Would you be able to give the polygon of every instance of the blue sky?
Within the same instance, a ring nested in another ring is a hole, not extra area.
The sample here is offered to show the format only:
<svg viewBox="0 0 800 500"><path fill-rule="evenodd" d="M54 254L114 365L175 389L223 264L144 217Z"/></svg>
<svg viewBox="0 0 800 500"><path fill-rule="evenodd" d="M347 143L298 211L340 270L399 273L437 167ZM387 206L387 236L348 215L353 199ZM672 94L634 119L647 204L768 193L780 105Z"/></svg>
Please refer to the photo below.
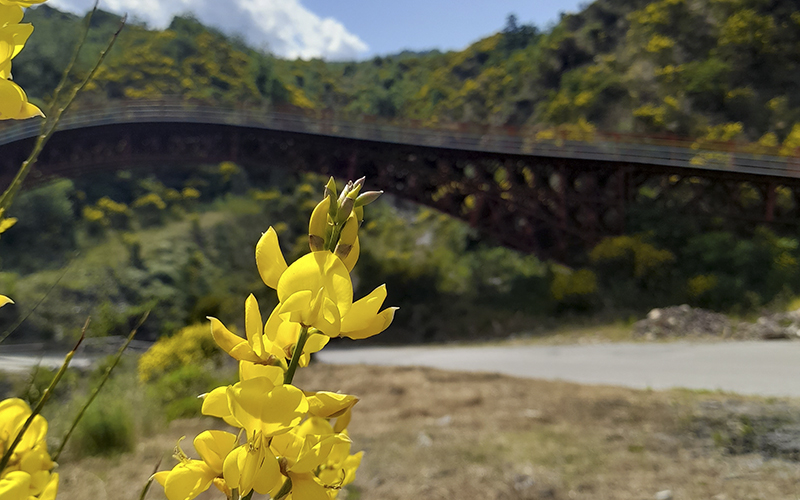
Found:
<svg viewBox="0 0 800 500"><path fill-rule="evenodd" d="M535 0L407 0L396 2L389 2L377 0L303 0L303 5L321 17L333 17L358 36L369 46L368 56L393 53L407 48L413 50L442 49L462 49L474 41L498 31L504 26L508 14L513 13L518 17L520 23L532 23L542 28L557 20L561 11L576 11L580 2L576 0L563 0L559 2Z"/></svg>
<svg viewBox="0 0 800 500"><path fill-rule="evenodd" d="M101 0L101 8L120 13L127 13L155 28L165 28L175 14L192 13L203 22L229 33L239 34L254 46L288 58L306 58L319 57L330 60L364 59L372 56L398 52L405 49L422 50L437 48L441 50L460 49L479 39L502 29L508 14L515 13L521 23L533 23L542 28L557 20L561 11L577 11L580 1L545 2L534 0L408 0L389 2L382 0ZM83 14L94 0L49 0L49 6Z"/></svg>

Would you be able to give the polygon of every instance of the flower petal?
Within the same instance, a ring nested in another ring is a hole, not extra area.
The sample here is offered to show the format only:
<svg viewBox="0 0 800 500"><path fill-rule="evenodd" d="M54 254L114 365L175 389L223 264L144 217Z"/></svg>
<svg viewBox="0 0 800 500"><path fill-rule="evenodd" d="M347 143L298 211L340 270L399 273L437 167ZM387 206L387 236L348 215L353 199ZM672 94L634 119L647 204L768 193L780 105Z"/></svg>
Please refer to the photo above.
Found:
<svg viewBox="0 0 800 500"><path fill-rule="evenodd" d="M28 473L20 471L13 471L7 473L0 481L0 497L4 500L27 500L29 491L29 487L31 479Z"/></svg>
<svg viewBox="0 0 800 500"><path fill-rule="evenodd" d="M180 463L174 467L167 477L164 484L165 494L169 500L190 500L209 488L216 475L203 461L197 460L191 460Z"/></svg>
<svg viewBox="0 0 800 500"><path fill-rule="evenodd" d="M257 432L262 432L265 438L286 432L299 423L308 410L308 403L302 391L291 385L274 386L271 380L264 377L260 377L242 381L227 389L228 401L231 412L236 419L247 431L247 435L251 436Z"/></svg>
<svg viewBox="0 0 800 500"><path fill-rule="evenodd" d="M305 393L309 403L309 414L316 417L321 417L326 419L339 417L360 400L356 396L323 391L313 393Z"/></svg>
<svg viewBox="0 0 800 500"><path fill-rule="evenodd" d="M237 360L242 361L258 362L262 361L253 351L247 340L236 335L231 332L217 319L212 317L207 317L211 322L211 327L212 335L217 344L226 352Z"/></svg>
<svg viewBox="0 0 800 500"><path fill-rule="evenodd" d="M267 231L261 237L256 246L256 262L258 270L263 282L270 288L276 289L280 278L287 268L287 264L279 246L278 237L273 227L269 227Z"/></svg>
<svg viewBox="0 0 800 500"><path fill-rule="evenodd" d="M349 254L342 260L348 271L352 272L352 271L356 264L360 255L360 242L358 237L357 237Z"/></svg>
<svg viewBox="0 0 800 500"><path fill-rule="evenodd" d="M239 376L240 380L245 380L260 377L265 377L271 380L275 386L283 384L284 374L284 370L277 366L271 366L242 361L239 365Z"/></svg>
<svg viewBox="0 0 800 500"><path fill-rule="evenodd" d="M284 272L278 283L278 298L282 302L297 291L309 291L315 295L320 288L324 288L324 294L332 300L338 307L340 316L345 315L352 305L352 283L347 269L339 258L326 251L308 253L296 261Z"/></svg>
<svg viewBox="0 0 800 500"><path fill-rule="evenodd" d="M217 476L223 473L223 462L225 458L238 444L237 436L228 432L216 430L207 430L198 435L193 442L195 449L205 463L214 471Z"/></svg>
<svg viewBox="0 0 800 500"><path fill-rule="evenodd" d="M245 305L245 331L249 344L257 357L264 359L264 346L262 338L263 332L263 325L262 318L257 301L254 295L250 294L246 300Z"/></svg>

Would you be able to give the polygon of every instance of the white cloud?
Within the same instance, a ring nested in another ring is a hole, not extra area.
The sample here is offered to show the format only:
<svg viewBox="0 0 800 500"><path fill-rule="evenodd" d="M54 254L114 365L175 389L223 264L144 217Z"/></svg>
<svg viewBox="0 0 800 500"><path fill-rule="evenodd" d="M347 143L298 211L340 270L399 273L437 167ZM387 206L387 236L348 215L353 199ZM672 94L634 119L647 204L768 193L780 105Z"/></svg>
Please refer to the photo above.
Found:
<svg viewBox="0 0 800 500"><path fill-rule="evenodd" d="M230 34L238 34L255 47L267 49L279 56L291 58L310 58L319 57L331 60L354 59L366 52L369 48L358 36L350 32L338 21L332 18L321 18L303 6L299 0L101 0L100 8L119 13L127 13L134 18L145 21L148 25L157 28L165 28L174 16L190 12L202 22ZM55 8L82 13L91 8L92 0L49 0L49 4Z"/></svg>

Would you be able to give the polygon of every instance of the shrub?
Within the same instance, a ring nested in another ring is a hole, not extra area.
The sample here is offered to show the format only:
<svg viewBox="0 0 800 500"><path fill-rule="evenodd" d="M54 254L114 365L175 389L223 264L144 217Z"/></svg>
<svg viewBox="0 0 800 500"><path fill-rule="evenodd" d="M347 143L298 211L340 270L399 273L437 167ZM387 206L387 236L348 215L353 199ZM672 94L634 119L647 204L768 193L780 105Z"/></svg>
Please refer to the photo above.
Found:
<svg viewBox="0 0 800 500"><path fill-rule="evenodd" d="M183 328L170 337L162 337L140 358L138 368L139 377L141 381L146 382L174 370L209 359L217 354L216 345L211 335L208 323L190 325Z"/></svg>
<svg viewBox="0 0 800 500"><path fill-rule="evenodd" d="M202 404L202 400L197 397L217 387L233 381L223 380L214 372L196 364L189 364L178 368L164 375L149 386L151 396L163 407L168 422L178 418L188 418L199 416Z"/></svg>
<svg viewBox="0 0 800 500"><path fill-rule="evenodd" d="M73 438L72 445L78 454L85 456L93 456L100 455L107 456L130 451L134 448L135 439L134 422L131 415L132 410L125 399L101 398L94 402L87 410L77 427Z"/></svg>

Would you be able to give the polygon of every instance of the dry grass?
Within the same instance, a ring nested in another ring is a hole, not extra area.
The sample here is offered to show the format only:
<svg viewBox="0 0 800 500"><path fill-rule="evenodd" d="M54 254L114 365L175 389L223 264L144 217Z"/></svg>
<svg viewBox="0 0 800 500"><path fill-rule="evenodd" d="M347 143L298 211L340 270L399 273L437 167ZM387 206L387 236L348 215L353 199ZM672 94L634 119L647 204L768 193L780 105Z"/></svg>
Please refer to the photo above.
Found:
<svg viewBox="0 0 800 500"><path fill-rule="evenodd" d="M730 438L740 436L730 424L745 407L752 414L800 415L800 406L792 401L755 399L722 394L684 391L655 392L518 379L496 375L455 373L429 369L315 365L298 373L297 384L306 389L339 390L362 397L350 426L355 448L367 452L349 499L649 499L661 490L672 489L675 499L786 499L800 497L800 466L795 462L764 458L756 454L732 454ZM170 453L176 437L187 435L186 450L191 454L190 439L213 422L197 419L176 422L161 435L144 439L134 454L111 459L89 459L59 467L64 478L59 499L135 499L159 457ZM729 433L721 437L712 426L725 420ZM155 486L147 498L164 498L159 486ZM222 498L217 491L206 498ZM162 468L173 465L168 458Z"/></svg>

